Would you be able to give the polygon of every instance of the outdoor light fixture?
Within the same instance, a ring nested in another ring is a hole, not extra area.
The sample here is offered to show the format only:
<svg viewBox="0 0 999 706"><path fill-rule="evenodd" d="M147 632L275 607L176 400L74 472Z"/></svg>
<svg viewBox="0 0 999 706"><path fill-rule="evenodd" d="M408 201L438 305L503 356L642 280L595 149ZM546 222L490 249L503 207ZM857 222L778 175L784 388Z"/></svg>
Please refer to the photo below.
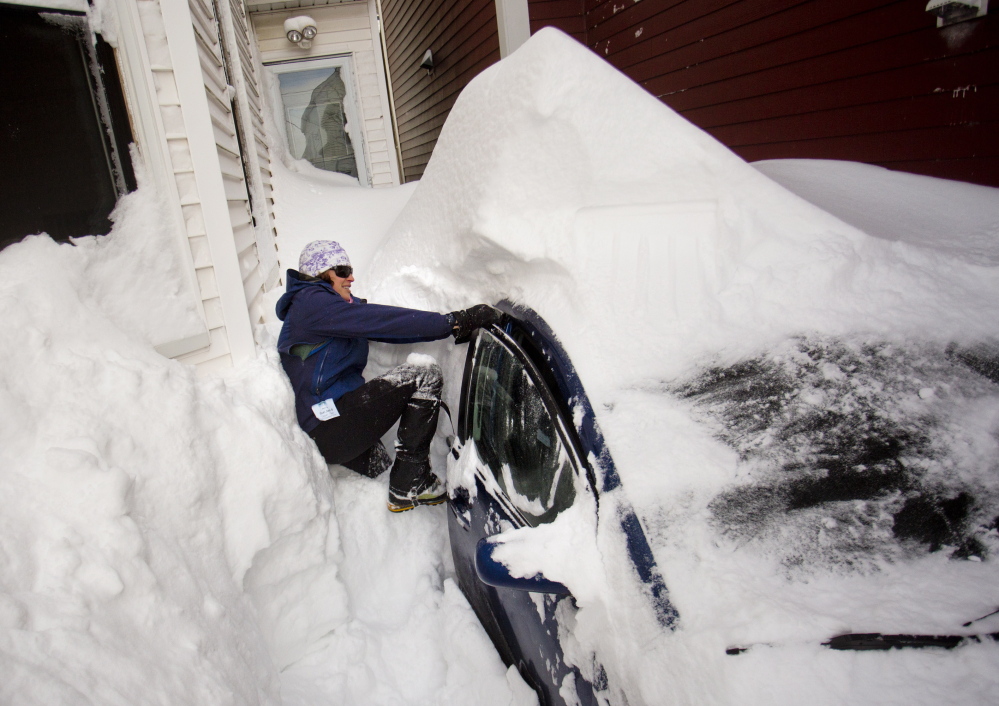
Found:
<svg viewBox="0 0 999 706"><path fill-rule="evenodd" d="M925 7L926 12L931 12L937 16L937 27L941 27L971 19L983 16L987 13L988 5L988 0L930 0Z"/></svg>
<svg viewBox="0 0 999 706"><path fill-rule="evenodd" d="M421 63L419 67L425 69L428 73L428 75L433 71L434 65L433 57L431 49L427 49L423 57Z"/></svg>
<svg viewBox="0 0 999 706"><path fill-rule="evenodd" d="M311 47L311 41L317 36L318 32L315 20L308 16L295 16L285 20L284 25L284 29L286 37L290 42L302 48L306 49Z"/></svg>

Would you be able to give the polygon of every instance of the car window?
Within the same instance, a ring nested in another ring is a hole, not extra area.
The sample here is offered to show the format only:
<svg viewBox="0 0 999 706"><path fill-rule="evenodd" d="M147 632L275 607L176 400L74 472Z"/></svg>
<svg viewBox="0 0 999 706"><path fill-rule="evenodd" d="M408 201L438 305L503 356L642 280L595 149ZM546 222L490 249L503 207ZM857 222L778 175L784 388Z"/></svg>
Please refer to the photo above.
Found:
<svg viewBox="0 0 999 706"><path fill-rule="evenodd" d="M483 329L476 351L470 381L471 435L481 456L499 485L532 526L549 522L560 512L571 505L575 496L572 463L559 435L558 426L535 381L524 363L492 334Z"/></svg>

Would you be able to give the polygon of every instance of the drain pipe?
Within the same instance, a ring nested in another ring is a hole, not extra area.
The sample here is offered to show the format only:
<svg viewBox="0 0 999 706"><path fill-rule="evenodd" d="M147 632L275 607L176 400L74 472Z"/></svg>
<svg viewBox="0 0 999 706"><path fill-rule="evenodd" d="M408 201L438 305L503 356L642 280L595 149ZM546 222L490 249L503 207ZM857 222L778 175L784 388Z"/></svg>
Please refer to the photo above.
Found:
<svg viewBox="0 0 999 706"><path fill-rule="evenodd" d="M400 184L406 183L405 173L402 156L402 151L390 68L389 63L383 12L381 0L375 0L374 5L376 14L377 26L381 48L383 68L388 95L390 118L396 152L396 160L398 168Z"/></svg>

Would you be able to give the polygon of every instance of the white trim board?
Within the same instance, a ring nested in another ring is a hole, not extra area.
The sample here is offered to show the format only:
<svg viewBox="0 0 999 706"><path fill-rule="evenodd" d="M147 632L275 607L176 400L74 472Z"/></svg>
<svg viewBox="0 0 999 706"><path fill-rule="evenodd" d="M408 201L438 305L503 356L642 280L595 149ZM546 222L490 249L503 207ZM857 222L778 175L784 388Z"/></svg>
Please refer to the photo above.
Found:
<svg viewBox="0 0 999 706"><path fill-rule="evenodd" d="M368 3L369 9L369 19L373 33L377 33L377 39L372 42L375 55L376 74L379 85L379 99L381 104L383 117L383 127L385 134L392 137L392 148L394 159L389 160L392 185L397 186L401 184L401 150L395 125L394 108L391 104L390 87L388 82L384 57L385 47L385 38L380 15L380 1L372 0Z"/></svg>
<svg viewBox="0 0 999 706"><path fill-rule="evenodd" d="M194 169L194 175L222 309L229 351L234 364L253 359L256 352L233 233L222 174L195 36L190 8L184 0L169 0L160 4L173 66L175 80Z"/></svg>
<svg viewBox="0 0 999 706"><path fill-rule="evenodd" d="M528 0L495 0L501 60L512 53L530 38L530 25Z"/></svg>
<svg viewBox="0 0 999 706"><path fill-rule="evenodd" d="M124 94L134 133L133 139L158 192L165 195L173 232L183 274L188 280L189 290L193 292L198 314L202 322L207 321L200 291L177 186L173 173L166 134L152 77L151 66L136 3L132 0L112 0L119 31L115 51ZM209 334L206 323L204 331L194 336L161 344L156 348L161 354L173 357L190 353L207 347Z"/></svg>

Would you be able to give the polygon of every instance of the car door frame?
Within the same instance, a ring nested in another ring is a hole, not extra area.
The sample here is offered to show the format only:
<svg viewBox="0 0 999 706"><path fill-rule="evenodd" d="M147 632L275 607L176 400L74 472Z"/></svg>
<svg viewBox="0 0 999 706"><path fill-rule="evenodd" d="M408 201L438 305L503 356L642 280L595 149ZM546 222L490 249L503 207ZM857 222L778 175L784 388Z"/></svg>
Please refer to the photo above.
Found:
<svg viewBox="0 0 999 706"><path fill-rule="evenodd" d="M542 704L565 704L561 693L566 677L570 678L580 703L586 706L599 703L594 693L607 685L598 677L596 687L584 678L578 667L565 665L558 635L557 611L574 610L574 599L566 592L533 591L535 598L529 598L526 590L486 584L472 568L479 569L470 543L463 533L473 532L472 512L488 512L498 507L517 528L534 526L503 493L491 492L496 481L484 474L493 473L475 448L467 449L471 434L470 398L473 393L471 377L483 338L479 329L470 342L464 368L457 426L459 449L475 455L475 497L465 504L453 497L449 503L449 530L455 555L455 567L460 586L506 663L516 665L522 676L538 693ZM580 446L563 408L549 388L550 383L520 344L505 329L490 326L489 333L523 366L553 422L569 460L571 472L584 483L589 492L596 496L592 473L580 452ZM539 648L540 658L525 655L509 638L517 633L534 635L535 641L550 641L555 650L547 655ZM525 611L540 621L538 625L523 625ZM538 666L547 661L545 673ZM596 673L602 676L603 670L596 666ZM569 605L561 606L562 601L569 601ZM497 528L493 536L504 530Z"/></svg>

